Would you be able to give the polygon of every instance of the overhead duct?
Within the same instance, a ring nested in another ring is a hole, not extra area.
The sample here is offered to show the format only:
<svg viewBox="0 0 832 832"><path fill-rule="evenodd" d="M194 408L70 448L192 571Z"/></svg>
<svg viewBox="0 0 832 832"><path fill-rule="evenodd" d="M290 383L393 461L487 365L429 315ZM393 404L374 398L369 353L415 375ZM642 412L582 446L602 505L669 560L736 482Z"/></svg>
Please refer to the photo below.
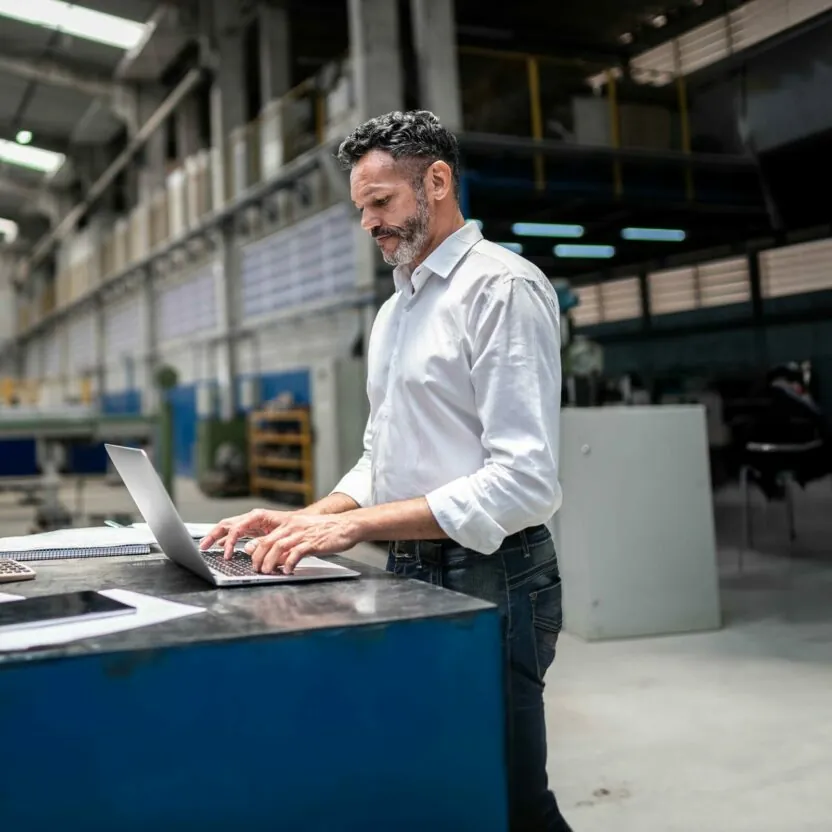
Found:
<svg viewBox="0 0 832 832"><path fill-rule="evenodd" d="M686 76L741 52L832 9L832 0L752 0L731 12L721 16L686 33L632 58L629 63L631 76L635 82L663 87L679 76ZM587 79L592 88L602 88L607 82L607 71Z"/></svg>

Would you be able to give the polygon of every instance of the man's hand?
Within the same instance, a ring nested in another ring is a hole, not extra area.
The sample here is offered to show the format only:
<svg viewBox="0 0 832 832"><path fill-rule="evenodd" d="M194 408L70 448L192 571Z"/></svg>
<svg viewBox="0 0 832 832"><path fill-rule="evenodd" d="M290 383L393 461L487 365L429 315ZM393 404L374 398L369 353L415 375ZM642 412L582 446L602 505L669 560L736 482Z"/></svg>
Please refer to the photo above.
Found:
<svg viewBox="0 0 832 832"><path fill-rule="evenodd" d="M257 571L266 573L276 572L281 566L283 572L290 574L303 557L314 555L339 553L354 547L360 540L360 531L357 524L350 517L351 512L335 515L310 515L298 513L287 514L277 527L269 533L250 542L245 547L252 560L252 566Z"/></svg>
<svg viewBox="0 0 832 832"><path fill-rule="evenodd" d="M235 543L241 538L263 536L270 534L281 526L293 513L283 511L260 509L255 509L250 512L221 520L200 542L200 549L206 550L216 545L222 545L224 549L224 557L229 560L233 555Z"/></svg>

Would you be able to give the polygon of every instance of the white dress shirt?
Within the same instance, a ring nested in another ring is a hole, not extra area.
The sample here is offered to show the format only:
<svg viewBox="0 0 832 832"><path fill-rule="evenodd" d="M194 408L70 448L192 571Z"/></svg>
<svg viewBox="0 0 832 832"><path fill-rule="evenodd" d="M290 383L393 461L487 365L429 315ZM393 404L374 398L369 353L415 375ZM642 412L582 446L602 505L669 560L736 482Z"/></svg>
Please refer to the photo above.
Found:
<svg viewBox="0 0 832 832"><path fill-rule="evenodd" d="M486 555L496 551L505 537L549 520L562 501L558 477L559 416L561 391L559 310L557 296L547 278L531 263L500 246L484 240L476 224L470 222L444 241L418 268L398 267L394 272L396 293L379 309L368 345L368 392L370 407L362 458L334 489L365 506L425 496L437 522L450 539Z"/></svg>

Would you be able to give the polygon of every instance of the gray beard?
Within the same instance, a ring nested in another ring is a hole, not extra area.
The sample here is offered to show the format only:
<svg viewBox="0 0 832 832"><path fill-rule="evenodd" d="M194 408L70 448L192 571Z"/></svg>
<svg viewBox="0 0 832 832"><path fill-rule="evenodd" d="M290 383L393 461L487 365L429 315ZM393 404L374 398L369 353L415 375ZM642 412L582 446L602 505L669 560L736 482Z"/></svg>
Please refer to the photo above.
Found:
<svg viewBox="0 0 832 832"><path fill-rule="evenodd" d="M382 251L383 258L387 264L394 266L405 266L411 264L420 254L426 246L429 234L429 221L427 201L423 189L416 193L417 207L416 213L405 222L404 236L400 237L396 249L389 254Z"/></svg>

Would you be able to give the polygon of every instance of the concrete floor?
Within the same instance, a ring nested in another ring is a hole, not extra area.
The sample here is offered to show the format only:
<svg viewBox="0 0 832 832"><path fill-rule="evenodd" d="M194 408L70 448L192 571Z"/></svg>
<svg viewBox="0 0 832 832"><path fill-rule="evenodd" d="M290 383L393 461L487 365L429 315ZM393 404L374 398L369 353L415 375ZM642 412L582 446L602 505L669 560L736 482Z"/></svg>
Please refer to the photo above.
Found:
<svg viewBox="0 0 832 832"><path fill-rule="evenodd" d="M707 634L589 644L564 635L546 687L551 779L574 832L702 832L828 832L832 827L832 793L828 784L832 762L832 485L825 481L797 498L798 541L789 546L783 507L755 500L755 551L746 558L743 574L737 574L737 547L741 538L741 505L738 492L729 490L716 495L716 516L725 627Z"/></svg>
<svg viewBox="0 0 832 832"><path fill-rule="evenodd" d="M832 483L822 482L797 498L798 541L789 546L782 506L755 501L755 550L747 556L743 574L737 573L736 556L740 533L740 500L731 489L716 495L716 509L725 627L714 633L589 644L563 634L546 689L551 778L563 810L577 832L828 832L832 827L832 792L828 784L832 762ZM188 480L177 482L177 502L185 520L204 521L248 510L255 500L206 500ZM98 514L135 510L123 487L90 482L85 495L87 510ZM0 535L27 533L34 510L20 505L17 495L0 493ZM384 565L384 554L374 546L361 546L352 555L370 564ZM72 505L71 489L64 498Z"/></svg>

